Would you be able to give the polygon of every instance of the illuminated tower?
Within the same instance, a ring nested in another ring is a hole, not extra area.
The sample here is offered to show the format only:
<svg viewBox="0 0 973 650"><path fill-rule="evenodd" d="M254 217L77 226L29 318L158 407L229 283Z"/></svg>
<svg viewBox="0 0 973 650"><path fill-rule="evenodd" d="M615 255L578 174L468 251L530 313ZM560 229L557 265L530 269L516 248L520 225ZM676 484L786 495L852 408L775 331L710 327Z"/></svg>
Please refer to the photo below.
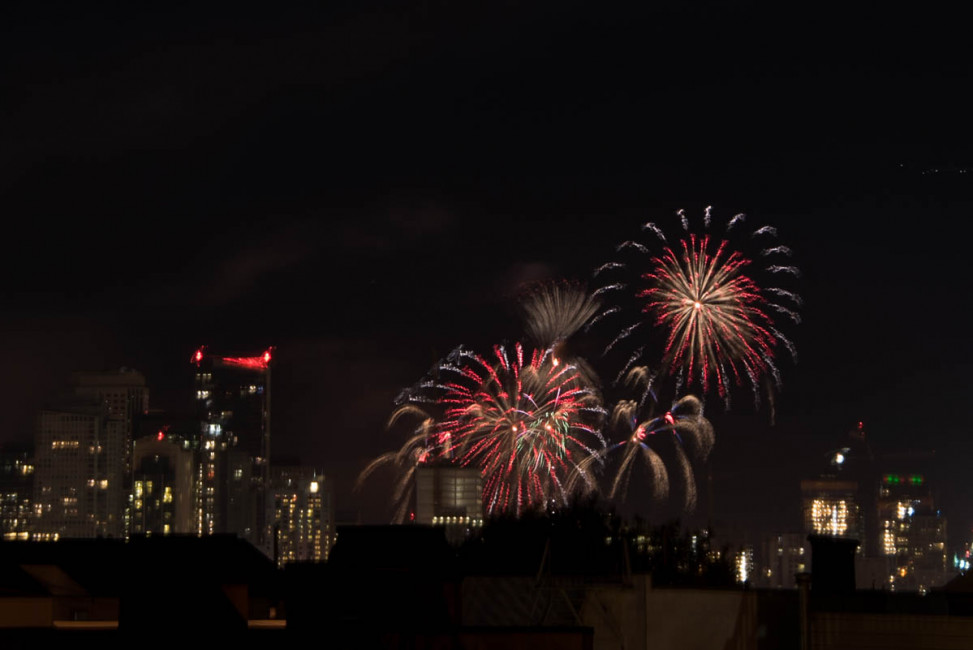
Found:
<svg viewBox="0 0 973 650"><path fill-rule="evenodd" d="M856 552L859 557L869 555L869 549L874 547L874 499L870 488L874 483L874 458L866 437L863 423L859 422L849 432L841 437L840 446L827 453L828 469L816 478L801 481L804 533L818 536L855 539L859 542Z"/></svg>
<svg viewBox="0 0 973 650"><path fill-rule="evenodd" d="M882 544L882 554L892 559L892 572L889 577L890 589L897 591L915 591L924 594L931 588L945 583L948 577L946 544L947 540L946 520L936 508L934 498L924 475L915 473L904 474L888 473L882 476L878 502L878 518L881 526Z"/></svg>
<svg viewBox="0 0 973 650"><path fill-rule="evenodd" d="M334 514L332 489L321 470L298 466L274 466L271 472L271 482L274 504L275 557L278 567L290 562L322 562L327 560L334 538Z"/></svg>
<svg viewBox="0 0 973 650"><path fill-rule="evenodd" d="M753 545L745 545L734 554L734 579L739 584L745 584L750 583L757 577L755 574L755 553Z"/></svg>
<svg viewBox="0 0 973 650"><path fill-rule="evenodd" d="M801 481L804 528L807 533L824 536L855 539L863 544L865 537L863 512L858 502L859 484L854 481L843 480L833 477L823 476L817 479Z"/></svg>
<svg viewBox="0 0 973 650"><path fill-rule="evenodd" d="M197 517L199 534L236 533L271 556L273 541L271 503L268 497L271 429L271 349L256 356L216 356L201 348L191 357L195 367L195 395L201 427L197 473Z"/></svg>

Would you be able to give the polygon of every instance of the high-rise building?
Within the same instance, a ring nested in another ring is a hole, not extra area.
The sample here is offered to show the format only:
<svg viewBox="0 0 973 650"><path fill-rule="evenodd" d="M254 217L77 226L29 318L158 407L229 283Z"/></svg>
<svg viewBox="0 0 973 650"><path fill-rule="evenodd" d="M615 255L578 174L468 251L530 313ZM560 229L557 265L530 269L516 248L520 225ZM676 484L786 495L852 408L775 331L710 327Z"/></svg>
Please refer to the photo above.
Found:
<svg viewBox="0 0 973 650"><path fill-rule="evenodd" d="M734 552L734 580L739 584L750 584L758 577L755 565L755 551L753 545L746 545Z"/></svg>
<svg viewBox="0 0 973 650"><path fill-rule="evenodd" d="M191 534L196 533L194 503L194 455L188 444L175 437L168 437L163 430L154 435L138 438L134 442L131 535L148 535Z"/></svg>
<svg viewBox="0 0 973 650"><path fill-rule="evenodd" d="M273 505L269 496L271 440L271 349L255 356L217 356L200 347L192 358L195 367L195 398L201 427L199 447L200 459L197 468L197 519L199 524L198 534L232 533L246 539L271 556L273 543Z"/></svg>
<svg viewBox="0 0 973 650"><path fill-rule="evenodd" d="M56 539L66 537L126 537L129 533L132 439L137 420L148 409L148 391L143 374L122 367L119 371L73 373L70 393L55 399L38 414L35 436L35 464L32 539Z"/></svg>
<svg viewBox="0 0 973 650"><path fill-rule="evenodd" d="M874 452L867 436L863 421L859 421L842 439L838 448L833 450L829 456L829 476L857 483L858 488L855 498L862 515L860 546L857 555L858 561L864 556L878 556L879 537L876 533L876 487L879 479L877 456Z"/></svg>
<svg viewBox="0 0 973 650"><path fill-rule="evenodd" d="M946 519L936 506L934 496L927 480L927 472L932 468L933 452L911 449L900 451L873 453L866 437L863 423L859 423L828 456L830 468L816 479L801 482L805 533L822 537L853 538L859 542L855 559L856 582L861 589L879 589L925 593L948 580L946 542Z"/></svg>
<svg viewBox="0 0 973 650"><path fill-rule="evenodd" d="M947 522L935 505L934 497L924 475L916 473L906 474L889 473L882 476L878 502L878 516L882 538L882 554L892 559L892 572L889 576L890 589L897 591L915 591L925 594L931 588L945 583L949 577L947 573Z"/></svg>
<svg viewBox="0 0 973 650"><path fill-rule="evenodd" d="M28 540L30 531L30 519L32 504L34 469L33 453L29 448L6 445L0 450L0 540Z"/></svg>
<svg viewBox="0 0 973 650"><path fill-rule="evenodd" d="M447 539L452 543L460 543L483 525L483 479L479 468L457 466L449 462L443 463L422 463L417 466L415 474L416 507L414 521L420 524L444 526Z"/></svg>
<svg viewBox="0 0 973 650"><path fill-rule="evenodd" d="M109 488L105 491L107 500L106 507L109 511L120 513L122 528L120 534L127 537L130 531L132 476L132 458L134 434L139 419L148 412L149 393L144 376L138 372L125 367L115 371L93 372L76 372L73 376L73 392L76 397L89 399L104 406L106 437L112 443L104 445L103 465L109 480Z"/></svg>
<svg viewBox="0 0 973 650"><path fill-rule="evenodd" d="M801 481L802 507L805 533L825 536L856 539L863 545L865 538L864 514L859 503L859 486L857 482L840 479L836 477L822 476L816 479Z"/></svg>
<svg viewBox="0 0 973 650"><path fill-rule="evenodd" d="M874 517L872 512L874 501L870 491L874 478L874 458L866 437L863 422L858 422L856 427L841 438L840 446L828 454L828 468L816 478L801 481L802 509L805 534L820 536L856 539L859 543L856 552L858 556L866 555L870 538L875 537L870 527Z"/></svg>
<svg viewBox="0 0 973 650"><path fill-rule="evenodd" d="M178 490L173 496L178 501L188 498L192 523L187 533L199 536L216 533L214 515L216 507L204 508L203 504L208 500L215 504L215 470L212 478L208 479L205 469L219 465L218 460L223 458L223 452L218 450L219 446L205 435L209 425L195 414L154 411L141 418L136 436L136 446L142 440L152 440L163 441L172 446L169 453L177 455L172 464L177 468L186 457L174 452L175 447L189 455L191 467L191 477L188 494L184 493L185 483L181 480L177 481ZM208 512L210 519L205 518Z"/></svg>
<svg viewBox="0 0 973 650"><path fill-rule="evenodd" d="M105 407L86 400L81 403L61 403L42 410L38 415L35 442L34 510L32 520L32 540L55 540L64 538L123 537L123 512L121 494L121 466L110 466L107 458L121 459L119 428L109 426ZM114 448L113 454L108 453L108 447Z"/></svg>
<svg viewBox="0 0 973 650"><path fill-rule="evenodd" d="M274 556L278 567L291 562L322 562L327 560L335 538L333 492L322 471L313 468L297 466L273 466L271 470L271 484L274 502Z"/></svg>

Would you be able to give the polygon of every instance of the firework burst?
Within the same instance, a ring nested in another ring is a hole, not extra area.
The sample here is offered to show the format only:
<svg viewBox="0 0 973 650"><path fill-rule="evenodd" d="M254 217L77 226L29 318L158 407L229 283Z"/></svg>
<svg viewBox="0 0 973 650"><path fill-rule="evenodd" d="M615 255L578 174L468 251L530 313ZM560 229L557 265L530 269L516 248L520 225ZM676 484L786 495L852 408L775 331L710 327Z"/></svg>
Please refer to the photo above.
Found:
<svg viewBox="0 0 973 650"><path fill-rule="evenodd" d="M436 367L435 377L402 394L402 403L392 418L408 413L420 415L424 424L400 451L377 458L369 467L392 463L412 463L411 467L401 467L398 501L408 502L408 484L416 466L428 462L445 462L479 469L484 479L483 503L486 514L518 514L553 502L568 503L574 489L594 488L596 478L581 466L606 446L599 429L606 414L597 391L587 385L577 367L561 361L550 349L533 351L527 355L519 343L510 350L497 345L489 359L459 347ZM441 415L434 422L426 414L433 409Z"/></svg>
<svg viewBox="0 0 973 650"><path fill-rule="evenodd" d="M561 362L550 350L534 351L526 363L523 349L518 343L511 354L500 345L495 348L492 362L472 353L459 353L462 364L450 368L460 380L443 384L444 391L437 402L446 410L437 431L452 441L458 465L478 467L484 476L484 504L487 514L507 512L518 514L527 509L544 505L553 500L566 503L570 495L565 487L565 479L576 471L581 461L596 454L605 444L598 428L604 412L595 391L585 385L575 367Z"/></svg>
<svg viewBox="0 0 973 650"><path fill-rule="evenodd" d="M611 481L607 496L614 501L624 501L629 498L629 486L634 473L642 466L651 480L650 494L644 496L657 501L669 500L673 474L684 489L682 508L687 512L693 512L697 502L697 495L694 464L705 463L714 443L714 434L711 424L703 415L702 402L691 394L679 400L664 415L643 421L638 420L639 404L633 400L623 400L616 405L611 416L612 428L626 430L626 438L604 450L601 455L606 459L613 457L618 458L617 469L610 475ZM665 458L669 459L668 467Z"/></svg>
<svg viewBox="0 0 973 650"><path fill-rule="evenodd" d="M777 230L767 225L744 235L745 216L739 213L728 222L722 235L713 236L710 208L706 208L702 228L694 230L682 209L677 213L683 232L672 243L656 223L646 223L642 229L650 234L649 245L629 240L618 247L619 253L631 253L636 259L625 262L612 262L597 269L595 275L606 280L595 295L618 295L622 303L631 302L630 319L606 348L606 353L628 341L636 342L615 382L638 372L645 386L641 404L663 376L674 378L676 394L685 389L699 390L703 396L715 390L728 407L733 386L749 385L757 401L763 380L771 379L775 389L780 387L780 374L776 360L780 348L784 346L795 360L797 354L791 341L781 332L778 321L799 323L801 299L794 291L775 285L780 278L799 276L797 268L780 260L791 257L791 250L774 242ZM588 325L611 317L617 320L627 309L616 303L596 315ZM617 278L627 272L636 276L633 282L622 282ZM661 331L661 339L652 340Z"/></svg>

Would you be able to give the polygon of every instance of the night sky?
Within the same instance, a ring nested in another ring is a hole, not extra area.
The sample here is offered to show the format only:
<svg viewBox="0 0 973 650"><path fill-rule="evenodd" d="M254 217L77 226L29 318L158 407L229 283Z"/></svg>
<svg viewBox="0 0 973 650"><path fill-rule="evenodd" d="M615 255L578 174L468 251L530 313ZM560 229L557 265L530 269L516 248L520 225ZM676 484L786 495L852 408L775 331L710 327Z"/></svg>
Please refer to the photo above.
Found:
<svg viewBox="0 0 973 650"><path fill-rule="evenodd" d="M648 220L673 224L677 208L698 217L708 204L723 219L740 211L775 227L801 269L802 325L788 329L799 351L798 363L781 360L783 380L773 425L764 411L707 404L717 432L713 474L717 521L784 529L799 527L798 478L826 467L826 454L861 420L875 449L936 450L930 473L949 523L951 547L969 539L973 514L966 472L970 451L970 248L973 165L969 98L971 65L959 19L948 15L856 14L820 3L779 13L748 3L640 3L614 8L583 2L372 2L361 0L247 8L234 3L140 3L80 7L72 3L12 3L0 14L0 211L5 223L0 292L0 441L30 441L35 410L66 384L71 370L133 367L147 375L153 408L179 409L191 393L190 355L201 344L216 352L256 353L275 345L273 454L320 466L335 480L339 508L359 508L366 522L387 520L381 479L355 495L351 483L368 460L400 442L384 429L396 395L458 343L481 349L522 335L515 299L529 283L560 278L583 282Z"/></svg>

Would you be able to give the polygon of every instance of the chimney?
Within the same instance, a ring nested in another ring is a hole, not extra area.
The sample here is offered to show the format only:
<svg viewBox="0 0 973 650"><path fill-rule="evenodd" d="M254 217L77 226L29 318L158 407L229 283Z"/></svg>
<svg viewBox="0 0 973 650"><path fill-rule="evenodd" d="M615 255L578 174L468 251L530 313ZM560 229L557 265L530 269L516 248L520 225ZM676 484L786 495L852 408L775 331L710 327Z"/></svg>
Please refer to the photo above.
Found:
<svg viewBox="0 0 973 650"><path fill-rule="evenodd" d="M842 595L854 593L856 587L855 576L855 554L860 542L855 539L816 535L812 534L807 537L811 545L812 570L811 575L811 589L816 596L826 595Z"/></svg>

